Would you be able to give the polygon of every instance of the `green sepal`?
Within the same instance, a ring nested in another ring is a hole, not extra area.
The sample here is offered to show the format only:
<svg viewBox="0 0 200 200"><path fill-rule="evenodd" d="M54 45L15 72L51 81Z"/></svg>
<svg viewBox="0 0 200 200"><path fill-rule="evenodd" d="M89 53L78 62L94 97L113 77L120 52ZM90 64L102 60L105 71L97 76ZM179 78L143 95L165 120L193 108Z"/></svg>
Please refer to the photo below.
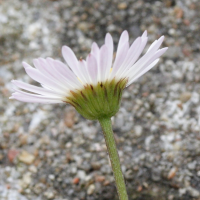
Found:
<svg viewBox="0 0 200 200"><path fill-rule="evenodd" d="M95 86L90 84L86 85L83 89L74 91L70 91L70 95L67 96L65 102L70 104L75 107L76 110L84 117L91 120L98 120L104 118L110 118L116 114L118 112L120 105L121 100L122 92L125 87L127 83L127 79L123 79L117 80L114 78L113 80L104 82L105 83L99 83Z"/></svg>

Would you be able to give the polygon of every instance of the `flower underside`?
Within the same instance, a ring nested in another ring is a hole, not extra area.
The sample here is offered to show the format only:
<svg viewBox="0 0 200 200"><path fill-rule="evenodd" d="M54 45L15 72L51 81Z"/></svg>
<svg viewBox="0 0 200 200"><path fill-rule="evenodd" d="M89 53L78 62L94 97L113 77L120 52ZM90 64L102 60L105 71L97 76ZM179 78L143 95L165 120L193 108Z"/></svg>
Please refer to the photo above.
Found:
<svg viewBox="0 0 200 200"><path fill-rule="evenodd" d="M128 79L124 78L125 79L116 80L114 77L114 79L107 81L103 83L99 83L95 86L90 84L84 86L84 89L80 90L72 91L71 89L70 94L70 96L67 96L65 101L64 102L68 103L75 107L76 110L83 116L88 119L93 120L98 120L104 118L109 118L115 115L119 109L122 93L122 92L125 87L127 83Z"/></svg>
<svg viewBox="0 0 200 200"><path fill-rule="evenodd" d="M119 108L122 93L123 89L131 84L157 64L161 55L163 55L167 48L160 48L165 36L162 36L153 42L143 56L141 55L146 45L148 39L146 31L131 44L129 42L129 36L127 31L123 31L120 37L116 53L115 59L113 59L114 48L112 36L108 33L106 35L104 44L100 47L94 42L91 47L91 51L85 59L78 60L71 48L64 46L62 49L62 53L67 65L58 60L50 58L39 58L33 60L34 67L33 67L23 61L23 65L26 72L31 78L41 84L41 87L36 86L25 83L19 80L13 80L14 88L15 91L9 99L16 99L23 102L44 103L69 103L75 107L78 112L88 119L95 120L95 119L99 120L103 118L109 118L116 114Z"/></svg>
<svg viewBox="0 0 200 200"><path fill-rule="evenodd" d="M99 120L104 133L104 135L113 171L120 200L128 200L128 198L118 155L112 130L110 118L118 112L120 105L122 93L123 89L131 84L157 64L160 56L162 56L167 49L166 47L159 49L164 39L164 35L152 43L144 55L141 55L146 45L148 37L147 36L147 30L130 45L129 42L129 36L127 31L123 31L120 37L114 61L113 59L113 54L114 50L113 39L111 35L107 32L105 39L105 43L100 47L95 43L92 44L90 53L85 60L83 59L78 60L74 53L69 47L65 46L62 49L62 53L67 65L57 60L50 58L43 59L43 58L34 59L33 63L35 67L35 69L23 61L23 65L27 74L34 80L41 84L42 87L31 85L18 80L13 80L14 88L15 91L9 99L16 99L23 102L44 103L69 103L84 117L91 120Z"/></svg>

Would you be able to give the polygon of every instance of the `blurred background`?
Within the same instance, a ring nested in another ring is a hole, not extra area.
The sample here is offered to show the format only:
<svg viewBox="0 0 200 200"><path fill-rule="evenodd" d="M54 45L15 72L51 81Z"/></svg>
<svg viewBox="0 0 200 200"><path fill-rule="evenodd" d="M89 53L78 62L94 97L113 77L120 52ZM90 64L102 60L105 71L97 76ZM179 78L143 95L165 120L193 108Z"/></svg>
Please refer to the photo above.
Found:
<svg viewBox="0 0 200 200"><path fill-rule="evenodd" d="M0 200L117 200L116 190L111 169L109 165L104 141L99 124L95 121L89 121L80 116L71 105L47 105L24 103L8 99L12 91L11 79L16 79L35 84L26 74L20 62L25 61L32 65L32 59L39 57L52 57L63 61L60 48L64 45L71 47L78 57L84 57L89 53L92 42L96 41L99 45L103 44L105 35L108 31L114 37L115 49L122 30L128 30L132 42L147 29L149 38L147 47L156 39L165 34L164 46L169 46L168 50L160 60L159 64L124 91L120 111L113 118L113 126L130 200L187 200L200 199L200 106L199 102L200 86L200 0L167 0L163 1L147 0L128 0L124 1L110 0L101 0L97 1L89 0L43 0L0 0L0 178Z"/></svg>

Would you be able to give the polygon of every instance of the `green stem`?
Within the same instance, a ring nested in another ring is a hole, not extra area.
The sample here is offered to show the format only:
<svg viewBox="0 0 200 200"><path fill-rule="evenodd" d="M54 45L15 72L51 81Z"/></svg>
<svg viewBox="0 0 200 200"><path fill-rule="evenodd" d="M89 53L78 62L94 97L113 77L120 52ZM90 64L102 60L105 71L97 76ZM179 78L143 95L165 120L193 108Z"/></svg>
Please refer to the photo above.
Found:
<svg viewBox="0 0 200 200"><path fill-rule="evenodd" d="M114 136L112 129L111 119L109 118L105 118L99 120L101 126L103 130L104 136L105 139L108 152L111 163L112 168L116 184L118 195L120 200L128 200L125 183L120 164L120 162L119 158L115 141Z"/></svg>

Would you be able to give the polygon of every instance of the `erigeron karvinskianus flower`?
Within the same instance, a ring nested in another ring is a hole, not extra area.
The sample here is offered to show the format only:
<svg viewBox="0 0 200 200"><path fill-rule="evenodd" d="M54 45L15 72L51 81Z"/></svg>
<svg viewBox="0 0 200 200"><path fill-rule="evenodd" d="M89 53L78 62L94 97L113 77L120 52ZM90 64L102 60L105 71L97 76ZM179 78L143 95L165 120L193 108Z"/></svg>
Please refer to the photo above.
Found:
<svg viewBox="0 0 200 200"><path fill-rule="evenodd" d="M68 103L74 106L78 112L84 116L85 118L94 120L115 115L119 108L122 92L124 88L132 83L158 63L160 56L168 49L166 48L159 49L163 41L164 36L161 37L152 44L144 55L140 58L141 54L144 49L147 42L147 32L145 31L142 36L137 38L130 46L128 32L124 31L121 35L118 46L115 58L113 62L113 40L110 34L108 33L105 38L105 43L100 49L96 43L92 43L91 51L86 60L82 59L78 60L73 52L69 47L65 46L62 49L62 53L67 65L57 60L50 58L38 58L33 61L35 68L24 62L23 63L26 72L31 78L40 83L42 87L31 85L18 80L12 80L13 84L16 86L15 91L10 98L25 102L42 103Z"/></svg>
<svg viewBox="0 0 200 200"><path fill-rule="evenodd" d="M162 43L164 38L163 36L154 42L143 56L139 58L147 42L147 35L146 31L129 46L129 37L127 31L124 31L120 38L114 62L113 59L113 40L110 34L107 34L105 38L105 43L100 49L96 43L92 43L91 53L87 56L86 61L82 59L78 60L71 49L67 46L63 46L62 53L67 63L67 65L57 60L50 58L45 59L41 58L34 60L35 69L26 63L22 63L27 73L31 78L40 83L42 87L39 87L16 80L12 81L17 88L10 98L19 100L24 102L45 103L69 103L75 107L78 112L88 119L95 120L99 120L104 136L114 176L119 198L121 200L128 200L125 183L122 172L115 142L110 118L118 111L121 99L122 92L124 88L132 83L158 63L160 56L168 49L166 48L159 49Z"/></svg>

